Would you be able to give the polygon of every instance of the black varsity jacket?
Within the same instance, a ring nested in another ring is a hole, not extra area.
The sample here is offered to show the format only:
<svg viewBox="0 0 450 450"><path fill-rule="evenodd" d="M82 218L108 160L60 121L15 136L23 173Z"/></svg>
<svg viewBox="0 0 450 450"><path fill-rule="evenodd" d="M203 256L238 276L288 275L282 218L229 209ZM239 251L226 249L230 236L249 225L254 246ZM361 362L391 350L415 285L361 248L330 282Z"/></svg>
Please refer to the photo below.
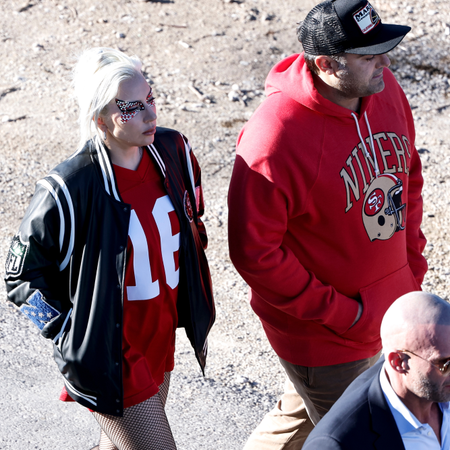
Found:
<svg viewBox="0 0 450 450"><path fill-rule="evenodd" d="M17 234L13 239L6 261L6 280L8 298L41 329L41 335L54 341L54 358L64 378L67 391L74 400L95 411L118 416L123 415L122 358L122 307L130 206L121 200L108 152L103 146L99 153L90 140L84 148L53 169L48 176L38 182L34 195ZM154 142L147 150L164 177L164 185L176 211L180 224L180 278L177 303L179 326L185 328L202 370L205 366L207 349L207 336L215 318L215 313L210 274L204 251L207 241L205 229L199 217L203 214L203 202L199 167L186 139L176 131L158 127Z"/></svg>

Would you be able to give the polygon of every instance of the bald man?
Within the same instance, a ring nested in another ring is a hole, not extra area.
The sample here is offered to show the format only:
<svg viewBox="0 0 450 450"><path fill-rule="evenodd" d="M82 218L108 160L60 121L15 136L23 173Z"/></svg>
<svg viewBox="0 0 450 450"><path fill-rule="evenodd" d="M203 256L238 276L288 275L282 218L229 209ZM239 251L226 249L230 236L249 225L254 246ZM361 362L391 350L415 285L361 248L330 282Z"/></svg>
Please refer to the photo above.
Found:
<svg viewBox="0 0 450 450"><path fill-rule="evenodd" d="M422 292L412 292L401 297L393 303L384 316L381 327L381 335L384 355L377 364L355 380L311 433L302 450L359 450L363 449L394 450L431 450L450 449L450 305L437 296Z"/></svg>

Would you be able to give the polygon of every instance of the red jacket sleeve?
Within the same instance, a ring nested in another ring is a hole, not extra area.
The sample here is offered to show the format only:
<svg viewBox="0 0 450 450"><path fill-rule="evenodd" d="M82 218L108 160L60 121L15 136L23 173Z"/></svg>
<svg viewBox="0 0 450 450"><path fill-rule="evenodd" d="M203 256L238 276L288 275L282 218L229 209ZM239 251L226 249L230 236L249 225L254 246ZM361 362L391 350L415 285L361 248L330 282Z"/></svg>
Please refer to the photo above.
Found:
<svg viewBox="0 0 450 450"><path fill-rule="evenodd" d="M412 142L404 142L411 157L410 161L408 195L408 205L406 221L407 243L407 252L408 262L419 286L422 284L426 272L428 268L427 262L422 254L426 244L426 239L420 228L422 220L423 210L422 190L423 186L422 167L419 155L415 147L415 132L414 121L409 103L403 91L398 87L401 98L409 132L409 136Z"/></svg>
<svg viewBox="0 0 450 450"><path fill-rule="evenodd" d="M423 181L421 170L421 163L420 158L415 148L412 148L410 172L409 177L407 222L407 241L408 261L411 269L419 285L421 285L428 267L425 259L422 253L426 243L425 237L420 228L423 211L423 201L421 196Z"/></svg>
<svg viewBox="0 0 450 450"><path fill-rule="evenodd" d="M231 260L240 274L259 298L284 312L302 320L312 320L324 325L339 334L343 333L349 329L357 316L359 302L338 292L331 286L323 284L310 272L305 269L287 245L283 243L288 225L288 202L286 196L270 179L248 165L242 156L237 155L231 181L228 200L229 206L229 247Z"/></svg>

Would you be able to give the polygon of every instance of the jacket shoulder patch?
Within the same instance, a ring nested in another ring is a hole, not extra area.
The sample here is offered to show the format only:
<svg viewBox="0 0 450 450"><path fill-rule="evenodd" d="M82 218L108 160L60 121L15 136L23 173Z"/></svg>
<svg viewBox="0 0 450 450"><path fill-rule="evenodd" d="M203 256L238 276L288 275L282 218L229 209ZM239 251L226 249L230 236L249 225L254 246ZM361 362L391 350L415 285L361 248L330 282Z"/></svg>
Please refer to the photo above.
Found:
<svg viewBox="0 0 450 450"><path fill-rule="evenodd" d="M190 200L189 195L187 189L184 194L183 205L184 203L184 211L187 218L190 222L192 222L194 216Z"/></svg>
<svg viewBox="0 0 450 450"><path fill-rule="evenodd" d="M29 245L23 243L20 238L20 234L17 234L12 240L8 254L6 258L5 270L7 275L15 276L19 276L22 272L26 255L28 254Z"/></svg>
<svg viewBox="0 0 450 450"><path fill-rule="evenodd" d="M27 299L26 303L22 304L19 309L26 316L41 330L43 329L46 324L54 319L60 315L59 311L58 311L47 303L44 297L41 292L37 290Z"/></svg>

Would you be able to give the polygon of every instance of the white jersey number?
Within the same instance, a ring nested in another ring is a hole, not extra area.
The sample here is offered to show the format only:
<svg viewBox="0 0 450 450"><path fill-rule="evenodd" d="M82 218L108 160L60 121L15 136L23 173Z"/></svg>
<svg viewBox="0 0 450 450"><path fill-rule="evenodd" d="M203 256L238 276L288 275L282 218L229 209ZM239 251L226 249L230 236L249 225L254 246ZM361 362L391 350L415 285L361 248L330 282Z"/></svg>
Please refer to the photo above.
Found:
<svg viewBox="0 0 450 450"><path fill-rule="evenodd" d="M159 280L152 281L152 277L147 240L143 228L135 211L132 209L130 219L129 234L133 247L134 252L133 257L133 265L135 276L135 286L127 286L127 296L129 301L148 300L156 297L160 294ZM172 235L172 229L169 215L174 209L172 203L167 195L158 199L155 203L152 213L159 232L162 257L167 283L173 290L179 284L179 269L175 269L175 264L174 253L179 250L180 240L180 234Z"/></svg>

